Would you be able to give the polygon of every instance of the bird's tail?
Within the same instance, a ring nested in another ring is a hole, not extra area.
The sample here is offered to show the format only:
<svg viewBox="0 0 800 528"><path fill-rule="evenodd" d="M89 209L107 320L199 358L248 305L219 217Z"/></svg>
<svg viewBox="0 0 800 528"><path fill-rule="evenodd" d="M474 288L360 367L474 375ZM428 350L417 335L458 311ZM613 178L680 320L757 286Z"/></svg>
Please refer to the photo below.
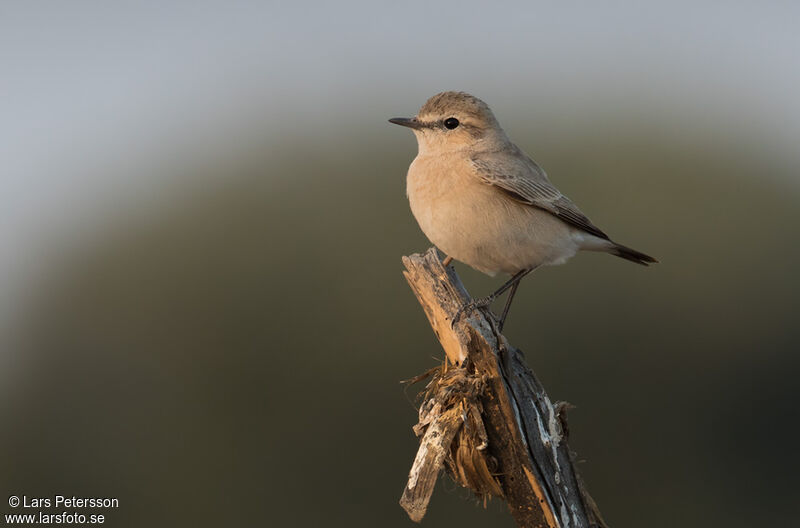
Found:
<svg viewBox="0 0 800 528"><path fill-rule="evenodd" d="M658 263L658 260L650 256L620 244L614 243L614 245L608 252L612 254L624 259L646 266L650 263Z"/></svg>

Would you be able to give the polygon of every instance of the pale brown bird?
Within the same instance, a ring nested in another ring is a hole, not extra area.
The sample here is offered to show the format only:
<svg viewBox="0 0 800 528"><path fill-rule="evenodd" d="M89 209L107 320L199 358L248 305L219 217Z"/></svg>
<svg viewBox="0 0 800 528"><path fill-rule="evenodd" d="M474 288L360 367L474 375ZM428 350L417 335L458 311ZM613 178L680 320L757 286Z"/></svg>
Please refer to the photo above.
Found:
<svg viewBox="0 0 800 528"><path fill-rule="evenodd" d="M654 258L613 241L590 221L572 202L552 185L543 169L509 140L487 104L475 97L462 92L442 92L430 98L414 118L392 118L389 122L412 128L418 142L418 154L409 167L407 178L407 192L412 212L424 233L432 243L448 256L446 262L453 258L492 276L499 272L511 273L512 278L490 296L470 302L459 311L453 322L467 309L487 307L500 295L511 289L498 324L501 330L521 279L539 266L563 264L580 250L607 252L642 265L657 262Z"/></svg>

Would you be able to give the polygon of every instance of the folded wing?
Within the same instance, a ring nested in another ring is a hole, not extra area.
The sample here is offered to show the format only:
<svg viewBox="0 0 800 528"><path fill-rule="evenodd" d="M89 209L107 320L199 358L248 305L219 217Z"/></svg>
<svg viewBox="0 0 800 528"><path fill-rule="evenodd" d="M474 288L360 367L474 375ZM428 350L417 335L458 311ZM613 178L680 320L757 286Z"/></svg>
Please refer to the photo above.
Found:
<svg viewBox="0 0 800 528"><path fill-rule="evenodd" d="M517 201L545 210L571 225L600 238L609 239L608 235L597 227L565 196L549 181L544 170L516 147L511 151L477 153L471 157L471 161L483 181L496 187Z"/></svg>

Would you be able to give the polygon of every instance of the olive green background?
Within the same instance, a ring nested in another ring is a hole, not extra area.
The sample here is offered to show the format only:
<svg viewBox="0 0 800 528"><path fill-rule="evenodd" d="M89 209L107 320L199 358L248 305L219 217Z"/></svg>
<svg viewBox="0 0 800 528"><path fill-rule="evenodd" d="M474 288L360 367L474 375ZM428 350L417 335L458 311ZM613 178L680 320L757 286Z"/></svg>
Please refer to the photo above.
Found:
<svg viewBox="0 0 800 528"><path fill-rule="evenodd" d="M154 165L148 175L154 199L145 206L100 214L85 234L61 240L35 279L25 284L4 324L5 369L0 404L0 493L32 496L118 496L121 508L105 511L108 526L412 526L397 503L416 450L414 392L398 383L438 364L443 354L401 273L400 257L429 247L410 213L404 194L404 173L417 148L410 133L385 121L395 115L410 115L434 92L463 86L410 78L407 90L326 93L324 85L304 89L330 101L318 127L304 102L287 103L307 128L286 117L267 119L240 148ZM513 139L548 171L554 183L615 239L661 259L649 269L604 254L580 254L566 266L542 269L524 280L507 323L507 337L522 350L553 399L570 401L571 446L580 454L580 471L611 527L723 526L727 528L789 524L796 518L798 454L798 265L800 261L797 162L776 153L775 143L758 129L734 128L705 114L676 116L666 106L643 116L623 101L572 114L548 108L535 83L518 88L516 102L530 89L531 104L515 105L489 84L478 94L494 106ZM423 526L514 526L502 503L495 501L485 510L449 480L441 480ZM455 265L471 293L484 296L501 282Z"/></svg>
<svg viewBox="0 0 800 528"><path fill-rule="evenodd" d="M377 115L363 127L382 140L360 156L366 138L352 138L354 151L248 159L224 168L228 182L193 191L135 225L118 226L80 251L38 287L17 331L23 372L4 407L2 479L5 488L47 495L52 492L108 494L120 497L123 507L108 516L129 518L132 525L207 525L268 519L276 525L407 526L408 522L396 503L415 451L413 395L397 383L435 365L442 353L401 274L400 256L428 247L409 213L403 194L403 169L413 154L410 142ZM561 186L617 238L658 256L663 263L647 269L605 255L581 254L567 266L544 269L526 279L509 319L507 335L520 346L552 396L578 406L570 415L572 445L586 462L579 466L609 521L617 525L670 526L697 515L699 525L742 526L790 518L793 495L797 354L797 244L787 244L797 224L797 194L751 177L770 169L763 159L729 158L725 152L692 152L616 137L602 145L577 137L567 150L552 146L535 152ZM426 525L512 523L500 506L484 511L463 499L468 495L447 482L436 492ZM487 293L497 282L458 267L472 292ZM262 176L277 168L292 177L269 183ZM519 141L536 145L536 130Z"/></svg>

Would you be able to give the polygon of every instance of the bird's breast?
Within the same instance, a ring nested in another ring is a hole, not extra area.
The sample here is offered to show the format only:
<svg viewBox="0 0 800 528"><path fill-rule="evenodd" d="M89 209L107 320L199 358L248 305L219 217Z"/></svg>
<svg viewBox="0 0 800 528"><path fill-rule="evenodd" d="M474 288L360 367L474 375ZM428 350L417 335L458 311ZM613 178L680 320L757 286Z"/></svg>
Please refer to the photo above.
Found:
<svg viewBox="0 0 800 528"><path fill-rule="evenodd" d="M483 256L493 251L498 228L496 212L503 207L503 197L493 188L480 180L468 160L453 156L418 156L409 169L407 180L407 192L412 212L423 232L433 244L447 254L475 268L493 275L499 270Z"/></svg>
<svg viewBox="0 0 800 528"><path fill-rule="evenodd" d="M453 156L418 156L410 166L407 179L407 192L412 212L425 235L445 252L445 246L450 246L453 239L457 239L465 228L464 223L469 223L470 212L477 214L474 194L483 190L476 188L483 185L471 175L465 163Z"/></svg>
<svg viewBox="0 0 800 528"><path fill-rule="evenodd" d="M467 157L453 155L435 156L418 156L411 165L407 177L407 192L412 212L420 227L429 240L446 254L479 270L492 275L498 272L513 273L522 269L550 263L558 263L572 256L578 248L573 242L572 229L558 219L543 210L517 202L481 179Z"/></svg>

